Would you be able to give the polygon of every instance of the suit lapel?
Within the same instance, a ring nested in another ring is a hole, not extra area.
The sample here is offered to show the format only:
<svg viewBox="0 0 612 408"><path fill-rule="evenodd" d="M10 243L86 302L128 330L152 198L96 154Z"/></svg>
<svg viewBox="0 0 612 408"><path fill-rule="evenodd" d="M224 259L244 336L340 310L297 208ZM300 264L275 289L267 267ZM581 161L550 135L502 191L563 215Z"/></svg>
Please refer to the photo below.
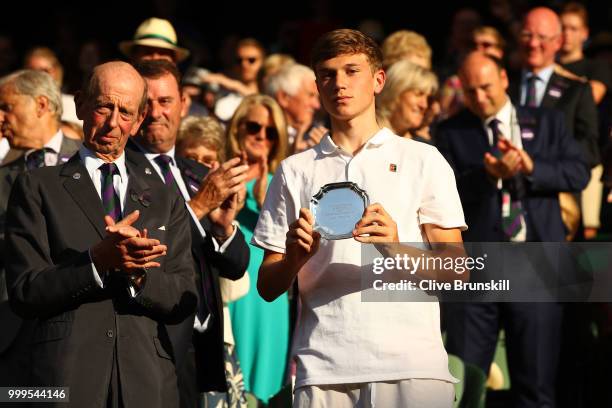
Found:
<svg viewBox="0 0 612 408"><path fill-rule="evenodd" d="M524 150L531 154L533 154L536 138L539 133L539 128L540 122L537 113L537 108L533 109L522 107L517 107L516 110L519 124L521 140Z"/></svg>
<svg viewBox="0 0 612 408"><path fill-rule="evenodd" d="M7 165L6 181L12 186L14 182L18 175L25 171L26 171L25 159L25 155L23 155Z"/></svg>
<svg viewBox="0 0 612 408"><path fill-rule="evenodd" d="M175 158L177 166L179 169L185 185L191 198L198 192L203 176L200 176L193 171L188 164L187 161L179 157Z"/></svg>
<svg viewBox="0 0 612 408"><path fill-rule="evenodd" d="M99 234L101 238L106 237L104 217L105 213L99 196L95 189L94 185L85 167L81 162L79 155L74 155L62 168L59 174L65 178L63 183L64 187L86 216Z"/></svg>

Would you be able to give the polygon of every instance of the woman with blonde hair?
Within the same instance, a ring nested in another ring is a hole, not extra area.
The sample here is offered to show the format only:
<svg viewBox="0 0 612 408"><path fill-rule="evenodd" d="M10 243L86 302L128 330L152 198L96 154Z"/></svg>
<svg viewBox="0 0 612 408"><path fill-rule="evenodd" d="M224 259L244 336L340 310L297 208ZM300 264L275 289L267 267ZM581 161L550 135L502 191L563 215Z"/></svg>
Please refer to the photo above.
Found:
<svg viewBox="0 0 612 408"><path fill-rule="evenodd" d="M377 96L376 105L379 124L388 127L398 135L429 143L431 143L431 138L429 134L428 123L424 123L430 97L436 93L438 88L437 78L432 71L405 60L394 63L388 70L385 86L382 92Z"/></svg>
<svg viewBox="0 0 612 408"><path fill-rule="evenodd" d="M227 130L228 157L242 156L249 165L246 187L246 202L236 218L250 248L250 259L248 270L249 276L257 276L259 267L263 259L263 250L250 244L253 233L271 176L287 153L287 127L283 111L274 99L268 96L256 94L245 97L233 115ZM289 303L286 293L270 304L260 297L256 285L258 279L251 279L250 288L246 296L230 304L231 317L238 358L243 369L245 388L265 403L282 388L289 347Z"/></svg>

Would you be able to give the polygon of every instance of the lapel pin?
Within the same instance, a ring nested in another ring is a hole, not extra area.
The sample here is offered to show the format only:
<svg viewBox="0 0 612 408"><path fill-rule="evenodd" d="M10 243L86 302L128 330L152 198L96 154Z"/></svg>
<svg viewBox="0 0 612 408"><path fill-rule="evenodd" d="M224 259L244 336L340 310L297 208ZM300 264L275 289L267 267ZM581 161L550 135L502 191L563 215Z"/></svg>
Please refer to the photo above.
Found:
<svg viewBox="0 0 612 408"><path fill-rule="evenodd" d="M74 173L72 177L75 180L79 180L81 176L80 173L76 172L78 173Z"/></svg>
<svg viewBox="0 0 612 408"><path fill-rule="evenodd" d="M397 172L397 165L392 163L392 164L389 165L389 171L393 172Z"/></svg>
<svg viewBox="0 0 612 408"><path fill-rule="evenodd" d="M145 170L145 174L150 175L152 174L152 172L150 168L148 167L146 167Z"/></svg>

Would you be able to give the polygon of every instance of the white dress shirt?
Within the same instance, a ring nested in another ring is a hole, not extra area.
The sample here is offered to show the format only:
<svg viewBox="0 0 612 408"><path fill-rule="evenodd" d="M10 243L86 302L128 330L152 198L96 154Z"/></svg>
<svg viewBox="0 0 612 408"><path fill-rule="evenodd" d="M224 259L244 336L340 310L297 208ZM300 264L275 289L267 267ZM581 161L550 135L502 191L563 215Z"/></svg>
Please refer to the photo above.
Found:
<svg viewBox="0 0 612 408"><path fill-rule="evenodd" d="M3 137L0 140L0 163L2 162L10 149L10 146L7 138Z"/></svg>

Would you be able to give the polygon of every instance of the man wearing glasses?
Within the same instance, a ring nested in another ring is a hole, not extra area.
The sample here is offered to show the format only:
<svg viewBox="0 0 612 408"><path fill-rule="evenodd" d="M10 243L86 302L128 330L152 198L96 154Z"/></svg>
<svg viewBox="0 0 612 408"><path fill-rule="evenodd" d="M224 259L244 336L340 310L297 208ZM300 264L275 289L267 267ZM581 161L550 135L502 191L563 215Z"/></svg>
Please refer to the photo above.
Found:
<svg viewBox="0 0 612 408"><path fill-rule="evenodd" d="M550 9L542 7L537 7L528 12L524 19L520 36L519 48L522 64L522 70L519 79L511 82L510 95L514 103L522 106L555 108L563 111L569 129L584 149L591 167L595 166L600 163L599 151L597 145L597 113L591 90L586 82L555 64L555 57L562 44L562 32L561 25L558 15Z"/></svg>
<svg viewBox="0 0 612 408"><path fill-rule="evenodd" d="M599 217L597 209L593 209L588 205L599 200L590 198L585 193L599 178L596 174L596 168L600 163L598 143L598 125L597 112L591 89L586 80L580 78L555 64L555 57L562 45L562 26L558 15L549 8L537 7L528 12L523 21L519 44L523 68L519 80L511 83L510 94L514 103L523 106L553 108L563 111L568 128L582 148L588 163L592 169L590 182L582 196L582 222L586 230L588 215ZM565 304L563 314L563 328L560 341L561 345L560 365L558 370L559 400L570 406L580 406L580 402L570 400L585 392L587 370L583 362L588 361L588 345L590 321L588 311L581 303ZM562 215L569 204L563 204L574 199L573 195L560 196ZM576 229L581 222L577 215L575 221ZM549 347L553 345L542 343L541 347Z"/></svg>

